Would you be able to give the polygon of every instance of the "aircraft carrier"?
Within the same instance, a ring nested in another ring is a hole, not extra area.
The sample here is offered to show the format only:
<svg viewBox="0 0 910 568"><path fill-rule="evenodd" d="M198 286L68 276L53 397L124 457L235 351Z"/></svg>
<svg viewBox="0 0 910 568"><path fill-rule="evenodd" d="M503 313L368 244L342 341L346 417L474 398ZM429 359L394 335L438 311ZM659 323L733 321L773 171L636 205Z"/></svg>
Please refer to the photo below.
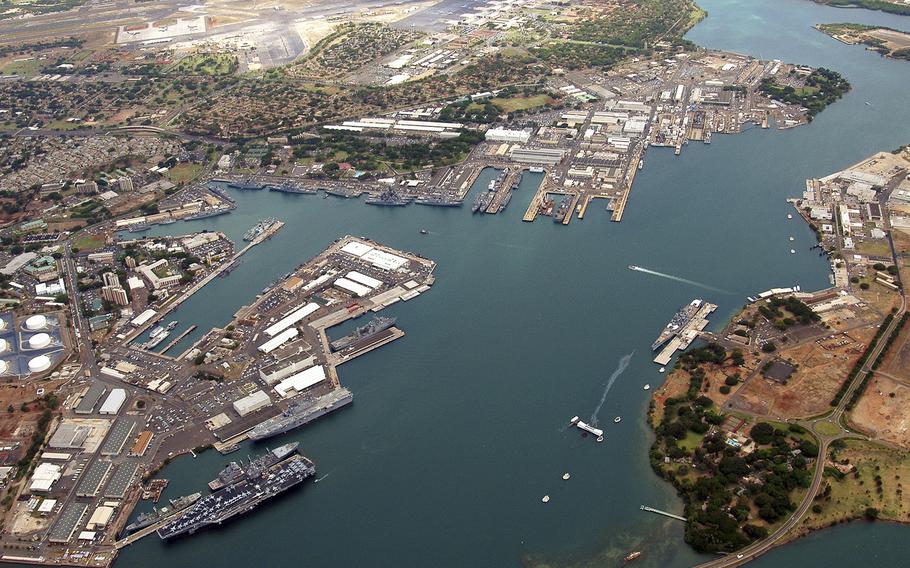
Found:
<svg viewBox="0 0 910 568"><path fill-rule="evenodd" d="M363 326L357 327L354 332L335 341L331 342L331 347L332 351L339 351L348 347L359 341L369 338L395 325L397 318L391 317L378 316L370 320L370 322Z"/></svg>
<svg viewBox="0 0 910 568"><path fill-rule="evenodd" d="M297 403L293 404L281 414L265 421L252 428L248 433L249 440L261 440L290 431L352 402L353 396L349 389L339 388L308 403Z"/></svg>
<svg viewBox="0 0 910 568"><path fill-rule="evenodd" d="M315 474L316 468L312 461L303 456L295 455L262 472L259 477L238 482L203 498L175 519L157 530L159 537L164 540L195 532L211 525L220 524L234 517L247 513L262 503L296 486Z"/></svg>

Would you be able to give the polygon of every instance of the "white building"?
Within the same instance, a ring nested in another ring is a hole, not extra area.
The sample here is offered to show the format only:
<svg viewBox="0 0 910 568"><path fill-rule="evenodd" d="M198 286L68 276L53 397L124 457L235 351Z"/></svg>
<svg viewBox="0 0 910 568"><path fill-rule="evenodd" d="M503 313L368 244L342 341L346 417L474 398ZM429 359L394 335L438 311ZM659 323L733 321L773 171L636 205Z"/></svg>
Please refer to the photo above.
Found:
<svg viewBox="0 0 910 568"><path fill-rule="evenodd" d="M485 140L493 142L528 143L531 136L531 131L527 129L525 130L517 130L501 128L490 128L485 135Z"/></svg>

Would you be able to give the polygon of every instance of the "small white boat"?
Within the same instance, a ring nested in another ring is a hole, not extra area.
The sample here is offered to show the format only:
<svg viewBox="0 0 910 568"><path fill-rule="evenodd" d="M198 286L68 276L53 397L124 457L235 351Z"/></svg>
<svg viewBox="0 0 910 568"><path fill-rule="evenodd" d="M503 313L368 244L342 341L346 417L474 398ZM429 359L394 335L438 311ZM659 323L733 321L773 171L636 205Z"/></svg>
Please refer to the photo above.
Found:
<svg viewBox="0 0 910 568"><path fill-rule="evenodd" d="M790 249L790 254L794 254L796 253L795 249Z"/></svg>
<svg viewBox="0 0 910 568"><path fill-rule="evenodd" d="M621 417L620 416L616 416L614 419L614 423L619 423L621 421Z"/></svg>
<svg viewBox="0 0 910 568"><path fill-rule="evenodd" d="M643 388L644 391L650 390L650 384L645 384Z"/></svg>
<svg viewBox="0 0 910 568"><path fill-rule="evenodd" d="M604 438L602 435L596 438L596 440L598 443L603 442Z"/></svg>
<svg viewBox="0 0 910 568"><path fill-rule="evenodd" d="M549 495L545 495L544 497L543 495L542 502L544 503L548 503L550 499Z"/></svg>
<svg viewBox="0 0 910 568"><path fill-rule="evenodd" d="M666 369L664 368L666 367L660 367L659 371L660 373L664 373Z"/></svg>
<svg viewBox="0 0 910 568"><path fill-rule="evenodd" d="M787 217L788 219L792 219L793 218L792 214L788 214Z"/></svg>
<svg viewBox="0 0 910 568"><path fill-rule="evenodd" d="M570 473L567 472L563 474L562 479L565 480L569 480L571 476L570 477Z"/></svg>
<svg viewBox="0 0 910 568"><path fill-rule="evenodd" d="M789 239L790 242L795 241L795 238L792 236L790 236Z"/></svg>

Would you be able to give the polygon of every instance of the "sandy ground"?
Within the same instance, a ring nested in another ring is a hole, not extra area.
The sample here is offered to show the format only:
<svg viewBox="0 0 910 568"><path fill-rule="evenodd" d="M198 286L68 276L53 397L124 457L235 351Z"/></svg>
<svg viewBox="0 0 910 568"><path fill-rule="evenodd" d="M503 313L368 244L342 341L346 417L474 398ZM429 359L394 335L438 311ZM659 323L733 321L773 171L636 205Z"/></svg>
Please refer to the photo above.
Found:
<svg viewBox="0 0 910 568"><path fill-rule="evenodd" d="M880 440L898 445L905 448L910 448L910 414L906 411L910 405L910 381L906 382L877 374L869 382L862 398L851 413L851 421L859 428Z"/></svg>
<svg viewBox="0 0 910 568"><path fill-rule="evenodd" d="M756 375L740 388L734 401L734 407L740 410L784 419L814 416L830 409L830 403L854 363L862 353L865 343L872 335L872 329L864 329L837 337L840 341L827 340L809 343L780 353L782 357L797 365L798 369L785 385Z"/></svg>

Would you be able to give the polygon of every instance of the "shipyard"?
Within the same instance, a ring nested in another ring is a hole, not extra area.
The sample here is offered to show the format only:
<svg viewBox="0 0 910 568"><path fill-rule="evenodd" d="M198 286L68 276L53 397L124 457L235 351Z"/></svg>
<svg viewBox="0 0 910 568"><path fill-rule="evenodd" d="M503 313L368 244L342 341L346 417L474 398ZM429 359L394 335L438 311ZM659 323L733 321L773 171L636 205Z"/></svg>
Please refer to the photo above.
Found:
<svg viewBox="0 0 910 568"><path fill-rule="evenodd" d="M65 558L71 563L108 564L123 547L156 532L163 539L189 535L202 528L237 517L314 476L314 462L297 453L298 443L289 443L249 459L232 461L205 489L172 499L168 504L137 515L131 513L141 498L157 501L168 480L154 477L160 466L179 454L195 454L208 446L229 455L244 441L259 442L290 432L351 403L355 393L341 385L338 366L404 336L396 318L375 313L398 302L412 300L431 289L435 262L361 238L345 236L271 285L238 311L230 324L210 330L179 353L172 349L197 328L169 315L218 276L225 276L248 252L280 232L284 222L265 217L243 233L244 248L238 251L224 234L204 232L173 237L136 237L115 221L95 231L104 241L103 252L81 253L72 261L83 282L97 273L101 288L83 285L80 302L119 306L119 316L94 327L88 318L79 318L73 342L96 340L100 354L94 372L76 378L76 394L62 402L62 419L48 424L50 440L30 483L33 498L15 505L12 512L22 531L46 533L47 539L38 552L44 559ZM72 352L70 335L61 341L59 316L36 316L20 323L35 351L27 373L37 376ZM78 558L65 550L74 544L91 547L93 556ZM351 319L359 324L346 333L334 331ZM44 511L39 525L29 522L38 507Z"/></svg>

